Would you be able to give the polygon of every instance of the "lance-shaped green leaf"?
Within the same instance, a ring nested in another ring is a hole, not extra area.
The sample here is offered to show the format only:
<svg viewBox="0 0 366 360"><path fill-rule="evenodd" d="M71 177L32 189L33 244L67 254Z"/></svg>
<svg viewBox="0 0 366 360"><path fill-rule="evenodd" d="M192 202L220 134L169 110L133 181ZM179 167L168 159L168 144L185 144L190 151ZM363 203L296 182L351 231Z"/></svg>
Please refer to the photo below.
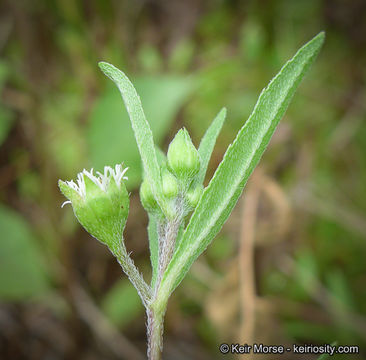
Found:
<svg viewBox="0 0 366 360"><path fill-rule="evenodd" d="M198 152L200 156L201 161L201 165L199 173L196 182L201 184L204 180L206 173L209 161L218 136L221 130L225 120L227 111L226 112L226 108L222 108L209 127L205 133L203 137L199 146Z"/></svg>
<svg viewBox="0 0 366 360"><path fill-rule="evenodd" d="M262 92L251 115L239 132L234 142L229 146L223 159L208 186L205 190L192 216L181 241L163 277L159 292L166 298L176 287L186 274L194 261L206 248L211 241L218 233L234 207L250 175L259 161L274 132L275 128L282 117L297 87L318 53L324 41L324 33L320 33L297 52L293 59L286 63L279 73Z"/></svg>
<svg viewBox="0 0 366 360"><path fill-rule="evenodd" d="M161 186L160 171L156 155L152 132L148 122L147 122L140 99L133 85L124 73L109 63L103 62L99 62L99 67L117 86L121 94L130 117L131 122L142 161L144 170L144 175L150 186L155 198L164 212L165 209L164 202L161 191Z"/></svg>

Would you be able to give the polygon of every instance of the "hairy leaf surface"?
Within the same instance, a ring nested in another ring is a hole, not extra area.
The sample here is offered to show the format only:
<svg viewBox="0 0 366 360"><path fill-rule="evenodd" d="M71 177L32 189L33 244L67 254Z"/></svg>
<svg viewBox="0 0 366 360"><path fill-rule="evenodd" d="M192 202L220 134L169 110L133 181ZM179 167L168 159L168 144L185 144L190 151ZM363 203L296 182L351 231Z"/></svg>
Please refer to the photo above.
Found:
<svg viewBox="0 0 366 360"><path fill-rule="evenodd" d="M218 233L234 207L250 175L259 161L274 132L275 128L284 114L293 95L302 78L312 64L324 41L324 33L320 33L297 52L293 59L286 63L279 73L262 92L251 115L239 132L236 138L227 150L223 160L217 169L194 212L180 242L164 275L161 283L160 292L166 296L173 291L184 277L192 264Z"/></svg>
<svg viewBox="0 0 366 360"><path fill-rule="evenodd" d="M147 121L142 106L141 101L133 85L124 73L112 65L105 62L100 62L99 66L106 76L107 76L116 84L120 91L130 118L143 165L145 178L149 181L154 195L160 205L164 210L164 201L161 194L161 184L160 171L156 155L152 132L148 122Z"/></svg>
<svg viewBox="0 0 366 360"><path fill-rule="evenodd" d="M203 183L206 173L209 161L218 136L221 130L225 120L227 111L226 112L226 108L222 108L211 124L204 135L199 146L198 150L200 157L201 161L201 165L197 180L197 183Z"/></svg>

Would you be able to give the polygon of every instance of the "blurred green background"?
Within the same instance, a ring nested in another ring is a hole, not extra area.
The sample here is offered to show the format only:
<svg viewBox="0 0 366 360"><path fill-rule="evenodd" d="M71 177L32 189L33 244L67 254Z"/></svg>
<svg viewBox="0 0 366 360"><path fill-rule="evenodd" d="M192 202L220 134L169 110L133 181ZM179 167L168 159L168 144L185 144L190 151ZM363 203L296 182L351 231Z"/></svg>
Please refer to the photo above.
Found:
<svg viewBox="0 0 366 360"><path fill-rule="evenodd" d="M185 125L197 146L205 130L222 106L228 107L228 119L219 138L208 173L212 175L226 148L249 115L261 90L300 46L323 29L327 35L325 46L315 64L303 82L242 198L218 237L194 266L170 300L166 318L164 359L222 359L217 347L224 342L279 344L306 343L316 344L331 343L360 345L365 358L366 328L366 87L366 3L362 0L266 0L258 1L220 0L141 0L135 1L107 0L3 0L0 5L0 324L0 359L141 359L145 351L145 316L137 295L106 248L90 237L76 222L70 207L59 208L64 200L57 188L57 179L73 179L82 168L100 168L122 162L130 168L128 185L131 192L131 209L126 230L126 246L148 281L150 274L146 227L148 219L139 202L138 189L141 178L141 165L128 119L117 89L98 69L97 62L104 59L126 72L138 90L157 142L164 151L177 130ZM342 355L334 359L355 359L355 355ZM292 359L294 355L284 354L281 359ZM257 355L255 359L274 359Z"/></svg>

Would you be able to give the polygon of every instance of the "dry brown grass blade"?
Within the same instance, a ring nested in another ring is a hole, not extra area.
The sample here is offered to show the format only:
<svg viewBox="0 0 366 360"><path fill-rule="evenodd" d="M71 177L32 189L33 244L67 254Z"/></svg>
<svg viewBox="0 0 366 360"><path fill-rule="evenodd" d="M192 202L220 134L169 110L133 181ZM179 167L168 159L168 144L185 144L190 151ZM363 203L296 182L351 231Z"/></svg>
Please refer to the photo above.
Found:
<svg viewBox="0 0 366 360"><path fill-rule="evenodd" d="M79 286L73 286L72 291L75 306L78 313L83 320L90 328L94 335L100 340L119 358L129 360L129 359L144 360L145 356L126 338L110 323L100 311L86 292L86 291Z"/></svg>
<svg viewBox="0 0 366 360"><path fill-rule="evenodd" d="M262 180L263 176L259 167L254 173L248 184L243 199L243 203L240 241L239 250L239 274L241 322L240 335L240 343L252 344L254 339L255 325L255 311L256 291L255 284L254 261L254 254L255 230L257 219L257 213Z"/></svg>

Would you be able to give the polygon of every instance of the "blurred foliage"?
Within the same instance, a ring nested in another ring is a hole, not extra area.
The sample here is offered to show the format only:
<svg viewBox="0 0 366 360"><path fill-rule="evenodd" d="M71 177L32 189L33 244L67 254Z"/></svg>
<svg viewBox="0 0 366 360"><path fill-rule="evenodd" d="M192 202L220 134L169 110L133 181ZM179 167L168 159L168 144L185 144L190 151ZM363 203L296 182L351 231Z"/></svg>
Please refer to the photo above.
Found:
<svg viewBox="0 0 366 360"><path fill-rule="evenodd" d="M135 289L131 283L127 280L123 280L116 283L109 291L104 297L103 302L101 305L104 312L111 322L117 325L123 329L133 320L139 315L143 313L144 309L139 298Z"/></svg>
<svg viewBox="0 0 366 360"><path fill-rule="evenodd" d="M0 298L7 300L18 300L25 299L37 296L43 293L48 288L49 284L47 273L42 256L29 226L17 213L2 206L0 208L0 225L2 236L0 258Z"/></svg>
<svg viewBox="0 0 366 360"><path fill-rule="evenodd" d="M228 107L228 118L207 173L212 175L226 148L250 113L262 88L299 46L321 30L327 33L326 44L319 58L298 92L262 161L262 169L278 185L280 196L269 187L267 196L261 195L256 229L255 272L257 304L255 341L267 343L321 343L357 344L364 348L366 343L366 265L364 258L366 247L366 127L365 88L366 10L364 0L241 1L237 0L71 1L4 1L0 5L0 214L0 358L115 359L95 328L94 312L83 312L75 287L85 288L88 295L129 341L144 351L144 317L136 295L121 276L119 267L104 249L77 226L69 208L60 209L63 199L57 188L57 178L72 179L82 168L99 167L124 161L129 168L129 184L132 204L126 230L127 245L139 267L148 268L147 220L135 193L141 177L141 167L125 109L118 93L96 67L99 60L106 60L124 70L136 85L158 144L164 149L178 128L188 126L196 145L221 106ZM221 342L236 342L241 330L238 255L241 217L239 205L226 227L171 299L167 315L166 358L220 359L217 347ZM56 312L50 304L64 301L49 300L51 292L54 298L66 300L68 311ZM282 216L283 203L288 204L289 212Z"/></svg>
<svg viewBox="0 0 366 360"><path fill-rule="evenodd" d="M11 111L7 108L4 106L0 106L0 147L2 143L3 143L7 136L11 128L13 121L13 115ZM5 82L8 75L8 68L4 62L0 62L0 91L2 91Z"/></svg>

